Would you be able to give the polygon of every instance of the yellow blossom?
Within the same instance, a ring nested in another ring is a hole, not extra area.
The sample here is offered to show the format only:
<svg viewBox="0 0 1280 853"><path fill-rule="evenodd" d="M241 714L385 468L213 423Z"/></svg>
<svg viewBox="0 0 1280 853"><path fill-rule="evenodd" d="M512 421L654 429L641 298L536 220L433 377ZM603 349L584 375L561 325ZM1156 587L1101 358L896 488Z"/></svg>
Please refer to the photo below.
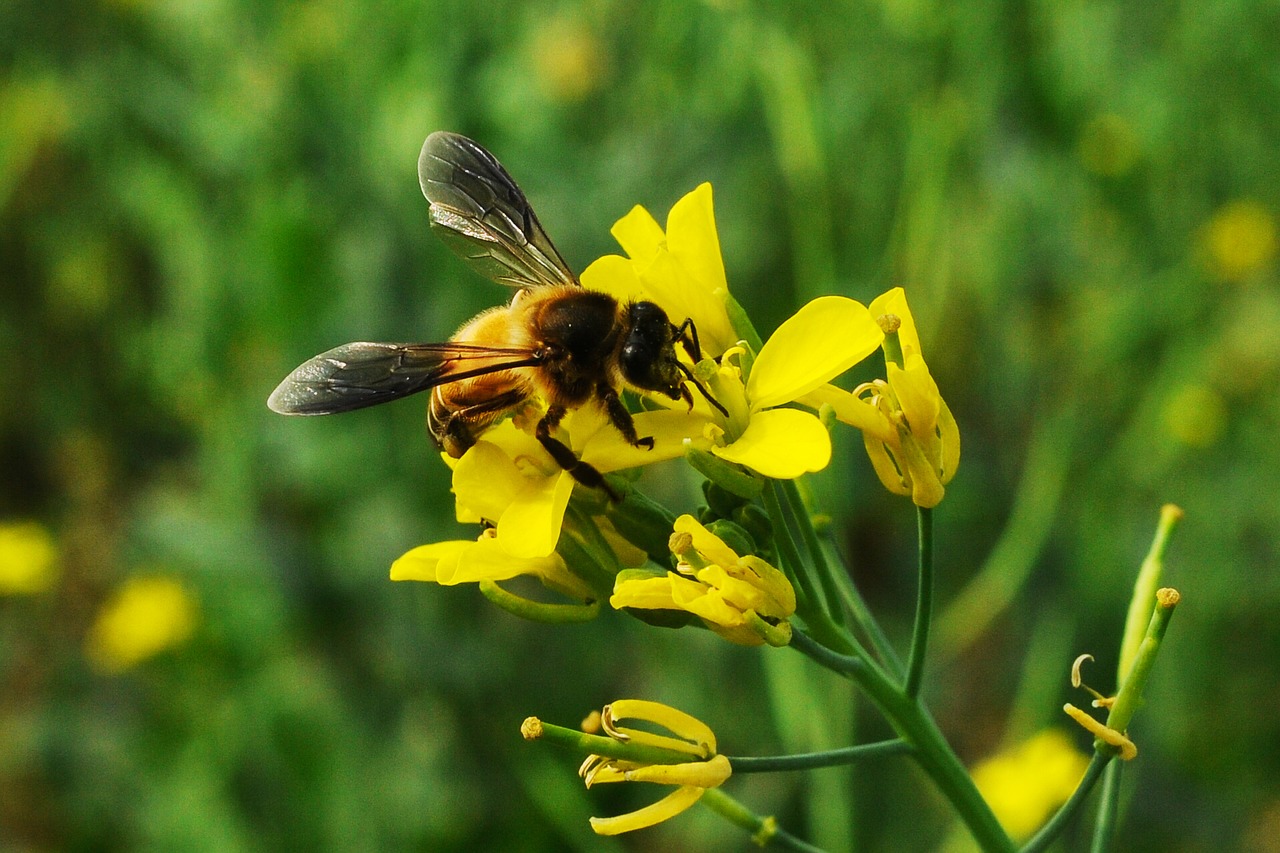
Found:
<svg viewBox="0 0 1280 853"><path fill-rule="evenodd" d="M1205 227L1202 236L1211 271L1220 278L1229 281L1241 281L1270 264L1276 255L1277 247L1275 218L1265 206L1253 200L1240 200L1228 204L1219 209Z"/></svg>
<svg viewBox="0 0 1280 853"><path fill-rule="evenodd" d="M620 782L648 782L678 786L670 794L658 801L631 813L614 817L589 819L593 830L600 835L614 835L648 827L678 815L698 801L707 789L720 786L731 775L732 769L727 758L717 754L714 732L704 723L677 709L655 702L643 700L618 700L604 707L600 724L607 735L620 743L649 746L670 752L677 760L673 763L648 763L590 755L578 771L589 788L594 784ZM666 729L671 735L654 733L645 729L619 726L618 720L635 720Z"/></svg>
<svg viewBox="0 0 1280 853"><path fill-rule="evenodd" d="M488 528L475 540L453 540L423 545L411 550L392 563L390 574L393 581L410 580L431 582L446 586L464 583L497 582L521 576L535 577L548 587L575 599L586 600L592 597L591 589L580 579L570 572L562 558L556 553L535 557L514 557L500 545L495 530Z"/></svg>
<svg viewBox="0 0 1280 853"><path fill-rule="evenodd" d="M891 317L898 321L895 337L900 347L900 355L889 353L886 358L886 378L861 385L851 394L829 385L818 387L801 401L811 406L831 405L837 418L862 430L866 449L878 476L889 491L911 497L918 506L933 507L940 502L960 460L960 440L958 427L923 358L918 334L902 288L894 288L871 302L870 313L892 325Z"/></svg>
<svg viewBox="0 0 1280 853"><path fill-rule="evenodd" d="M0 595L23 595L40 593L52 586L57 577L57 548L47 530L37 522L0 522Z"/></svg>
<svg viewBox="0 0 1280 853"><path fill-rule="evenodd" d="M1065 803L1077 787L1088 765L1088 759L1075 748L1067 735L1058 729L1048 729L1013 747L978 764L971 772L975 783L1003 826L1015 839L1022 840L1030 837L1058 807Z"/></svg>
<svg viewBox="0 0 1280 853"><path fill-rule="evenodd" d="M86 652L91 662L104 671L115 672L126 670L161 652L184 643L193 634L198 606L183 584L174 578L138 576L125 581L115 592L98 613L86 640Z"/></svg>
<svg viewBox="0 0 1280 853"><path fill-rule="evenodd" d="M607 255L594 262L580 276L583 286L610 293L623 301L643 299L657 303L677 325L687 318L694 322L704 356L717 357L738 340L726 311L727 282L715 223L711 185L705 182L676 202L669 213L665 232L648 211L638 204L610 230L629 257Z"/></svg>
<svg viewBox="0 0 1280 853"><path fill-rule="evenodd" d="M790 638L789 618L795 611L796 602L793 588L783 573L754 555L740 556L691 516L683 515L675 521L680 561L676 571L657 573L642 569L622 571L617 577L610 605L617 609L629 608L684 611L700 618L708 628L733 642L744 645L784 645Z"/></svg>

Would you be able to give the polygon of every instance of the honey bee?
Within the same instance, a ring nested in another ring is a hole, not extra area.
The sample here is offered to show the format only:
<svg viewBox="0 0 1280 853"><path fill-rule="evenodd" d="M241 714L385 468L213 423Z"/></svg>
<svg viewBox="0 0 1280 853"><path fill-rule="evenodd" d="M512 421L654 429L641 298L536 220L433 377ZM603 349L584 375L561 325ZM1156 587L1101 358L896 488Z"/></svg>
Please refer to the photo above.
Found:
<svg viewBox="0 0 1280 853"><path fill-rule="evenodd" d="M583 288L543 230L525 195L496 158L475 141L455 133L435 132L425 140L417 165L433 228L469 266L491 280L518 289L509 304L486 310L465 324L449 341L441 343L348 343L311 358L288 375L268 398L269 409L286 415L320 415L352 411L431 389L427 423L436 446L458 459L490 427L537 398L547 406L534 434L556 463L583 485L602 489L616 501L618 497L598 470L581 460L553 433L568 412L589 404L599 406L613 426L635 447L653 448L653 437L639 436L632 416L619 396L623 388L656 393L694 405L690 384L721 410L677 355L677 343L696 364L701 357L695 326L689 318L675 325L659 305L648 301L621 302L607 294Z"/></svg>

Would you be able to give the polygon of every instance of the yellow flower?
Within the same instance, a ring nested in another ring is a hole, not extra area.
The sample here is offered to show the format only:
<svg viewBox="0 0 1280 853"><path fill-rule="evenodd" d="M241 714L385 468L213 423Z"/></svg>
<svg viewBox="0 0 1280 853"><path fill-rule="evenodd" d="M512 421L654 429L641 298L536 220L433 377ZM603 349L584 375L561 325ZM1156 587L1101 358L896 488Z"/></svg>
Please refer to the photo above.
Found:
<svg viewBox="0 0 1280 853"><path fill-rule="evenodd" d="M859 362L877 348L884 336L866 307L851 299L826 295L806 304L775 331L751 363L745 384L742 378L745 350L736 346L725 353L706 385L729 415L707 411L712 421L707 430L712 454L775 479L789 479L825 468L831 457L830 434L813 413L778 406L799 400Z"/></svg>
<svg viewBox="0 0 1280 853"><path fill-rule="evenodd" d="M514 557L502 547L493 529L486 529L477 540L452 540L420 546L411 550L393 562L390 572L392 581L412 580L451 585L488 581L497 582L520 576L533 576L548 587L575 599L586 600L592 597L591 589L580 579L570 572L562 558L557 554L535 557Z"/></svg>
<svg viewBox="0 0 1280 853"><path fill-rule="evenodd" d="M1228 281L1239 281L1264 268L1274 259L1277 249L1276 220L1265 206L1253 200L1239 200L1226 205L1217 211L1204 229L1202 237L1212 272L1219 277Z"/></svg>
<svg viewBox="0 0 1280 853"><path fill-rule="evenodd" d="M1040 827L1053 811L1066 802L1078 785L1087 767L1088 759L1074 748L1069 737L1059 729L1047 729L1020 744L980 763L971 771L975 783L1003 826L1015 839L1026 840Z"/></svg>
<svg viewBox="0 0 1280 853"><path fill-rule="evenodd" d="M612 232L630 257L606 256L597 260L581 275L584 286L608 292L622 300L646 299L658 303L676 324L691 318L697 331L703 355L719 362L703 361L698 374L727 416L696 394L693 414L711 425L699 434L696 421L684 424L692 445L769 477L788 479L826 467L832 450L826 430L813 414L782 407L842 373L874 351L884 336L865 307L844 297L823 297L808 304L779 328L749 365L726 309L729 295L714 217L711 185L702 184L673 205L665 232L645 209L638 206L615 224ZM674 408L684 404L656 398L659 403Z"/></svg>
<svg viewBox="0 0 1280 853"><path fill-rule="evenodd" d="M678 786L675 790L662 799L636 811L615 817L589 819L596 834L614 835L648 827L678 815L698 801L707 789L720 786L731 775L732 769L727 758L716 753L715 734L706 724L683 712L659 703L642 700L618 700L604 707L601 719L602 728L613 739L622 743L650 747L670 752L676 763L648 763L590 755L579 770L588 788L595 784L618 782L649 782ZM617 720L634 719L667 729L672 735L657 734L646 730L619 726Z"/></svg>
<svg viewBox="0 0 1280 853"><path fill-rule="evenodd" d="M585 287L608 292L623 301L646 300L657 303L677 325L687 318L694 322L704 356L716 358L738 340L725 308L728 289L714 217L711 184L704 183L675 203L669 214L665 233L644 207L637 205L610 230L629 257L607 255L594 262L579 277Z"/></svg>
<svg viewBox="0 0 1280 853"><path fill-rule="evenodd" d="M123 671L163 651L184 643L194 631L197 609L196 603L184 586L173 577L139 577L126 580L101 609L86 639L86 654L97 667L108 672Z"/></svg>
<svg viewBox="0 0 1280 853"><path fill-rule="evenodd" d="M918 506L933 507L942 500L946 485L954 475L961 454L958 427L923 359L918 334L902 288L894 288L871 302L870 314L887 321L891 316L899 321L896 337L901 355L892 353L886 338L886 380L878 380L862 385L850 394L828 385L817 388L802 401L810 406L831 405L838 419L862 429L867 452L882 483L894 493L911 497Z"/></svg>
<svg viewBox="0 0 1280 853"><path fill-rule="evenodd" d="M686 611L700 618L708 628L733 642L744 645L785 645L790 640L790 625L786 620L794 613L796 605L794 590L784 574L754 555L740 556L691 516L684 515L675 520L672 550L681 558L677 570L659 574L644 569L626 570L618 574L610 604L617 609L630 608Z"/></svg>
<svg viewBox="0 0 1280 853"><path fill-rule="evenodd" d="M40 593L52 586L57 577L57 549L47 530L37 522L0 522L0 595L23 595Z"/></svg>

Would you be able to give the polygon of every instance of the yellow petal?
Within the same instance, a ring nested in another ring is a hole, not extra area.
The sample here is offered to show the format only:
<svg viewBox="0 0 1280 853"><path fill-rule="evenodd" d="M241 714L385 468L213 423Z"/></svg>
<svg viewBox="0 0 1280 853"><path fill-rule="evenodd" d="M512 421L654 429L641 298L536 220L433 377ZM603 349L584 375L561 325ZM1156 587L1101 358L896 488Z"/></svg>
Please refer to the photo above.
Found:
<svg viewBox="0 0 1280 853"><path fill-rule="evenodd" d="M691 515L685 514L677 518L672 529L678 533L687 533L692 537L694 549L705 558L708 562L721 565L734 565L740 560L737 554Z"/></svg>
<svg viewBox="0 0 1280 853"><path fill-rule="evenodd" d="M709 624L733 628L741 626L746 623L742 611L728 603L714 590L706 586L682 579L685 583L672 582L673 598L680 608L694 614Z"/></svg>
<svg viewBox="0 0 1280 853"><path fill-rule="evenodd" d="M869 307L872 318L876 319L885 314L895 314L901 321L898 336L904 357L904 367L911 367L917 359L923 359L917 328L907 302L903 287L895 287L874 299Z"/></svg>
<svg viewBox="0 0 1280 853"><path fill-rule="evenodd" d="M891 363L886 364L886 376L913 433L919 436L926 436L934 430L937 421L941 400L938 388L923 360L918 358L906 371Z"/></svg>
<svg viewBox="0 0 1280 853"><path fill-rule="evenodd" d="M767 595L771 602L757 611L762 615L777 618L787 618L795 612L796 604L794 588L784 573L758 557L746 554L740 561L741 566L754 572L758 579L758 583L762 591Z"/></svg>
<svg viewBox="0 0 1280 853"><path fill-rule="evenodd" d="M821 422L814 415L794 409L774 409L753 414L746 430L734 443L724 447L712 447L711 452L724 459L741 464L767 477L778 479L790 479L825 468L831 457L830 437Z"/></svg>
<svg viewBox="0 0 1280 853"><path fill-rule="evenodd" d="M456 563L463 552L476 544L474 540L454 540L424 545L412 549L393 562L390 571L390 577L392 581L411 580L431 582L438 582L438 574L441 563L447 563L445 570L447 575L452 576L456 570Z"/></svg>
<svg viewBox="0 0 1280 853"><path fill-rule="evenodd" d="M593 262L580 276L580 283L586 288L610 294L621 302L626 303L646 298L633 261L617 255L606 255Z"/></svg>
<svg viewBox="0 0 1280 853"><path fill-rule="evenodd" d="M837 419L874 436L882 441L893 443L897 440L896 430L885 415L874 406L846 391L835 386L827 384L819 387L797 399L799 403L815 409L820 408L824 403L830 405Z"/></svg>
<svg viewBox="0 0 1280 853"><path fill-rule="evenodd" d="M654 438L653 449L632 446L625 441L617 430L610 425L598 431L587 440L581 451L581 459L604 473L656 463L685 455L685 440L692 440L696 446L704 445L703 432L710 419L708 415L686 411L682 403L680 409L643 412L633 416L638 436Z"/></svg>
<svg viewBox="0 0 1280 853"><path fill-rule="evenodd" d="M510 504L497 521L497 540L510 557L521 558L545 557L554 551L560 535L565 511L575 483L567 472L561 471L556 475L530 484Z"/></svg>
<svg viewBox="0 0 1280 853"><path fill-rule="evenodd" d="M792 401L822 385L862 360L877 348L883 339L883 334L866 307L853 300L836 296L825 296L811 301L780 326L765 344L752 366L747 385L747 395L756 411Z"/></svg>
<svg viewBox="0 0 1280 853"><path fill-rule="evenodd" d="M938 421L939 440L941 444L941 468L940 479L943 484L949 483L957 470L960 457L961 442L957 423L945 401L941 399Z"/></svg>
<svg viewBox="0 0 1280 853"><path fill-rule="evenodd" d="M705 788L694 786L685 786L677 789L662 799L648 806L624 815L606 818L590 818L591 827L598 835L613 835L649 827L682 813L699 800L705 792Z"/></svg>
<svg viewBox="0 0 1280 853"><path fill-rule="evenodd" d="M911 490L902 468L902 462L898 459L892 446L864 431L864 445L877 476L885 487L892 493L907 496L911 494Z"/></svg>
<svg viewBox="0 0 1280 853"><path fill-rule="evenodd" d="M708 750L707 754L714 754L716 747L716 740L714 732L705 722L685 712L665 704L649 700L631 699L621 699L610 702L607 717L615 724L618 720L629 719L644 720L663 727L678 737L693 744L704 745Z"/></svg>
<svg viewBox="0 0 1280 853"><path fill-rule="evenodd" d="M492 441L482 440L469 449L458 461L453 473L452 486L456 496L459 521L466 522L483 519L493 521L500 518L513 499L527 488L527 481L509 455Z"/></svg>
<svg viewBox="0 0 1280 853"><path fill-rule="evenodd" d="M697 578L700 582L712 587L723 600L737 611L758 610L766 604L766 597L761 589L747 580L732 576L723 566L713 565L697 572Z"/></svg>
<svg viewBox="0 0 1280 853"><path fill-rule="evenodd" d="M686 319L692 319L697 330L703 356L716 357L736 341L721 294L699 283L674 255L664 249L654 254L647 264L637 264L639 278L650 298L663 309L674 323L680 324Z"/></svg>
<svg viewBox="0 0 1280 853"><path fill-rule="evenodd" d="M626 772L627 781L696 786L704 789L718 787L732 775L732 769L729 760L724 755L715 755L704 761L689 762L674 764L654 764L641 766Z"/></svg>
<svg viewBox="0 0 1280 853"><path fill-rule="evenodd" d="M720 290L728 290L714 215L712 187L710 183L703 183L679 200L669 212L666 231L668 249L678 262L693 278L697 283L711 293Z"/></svg>
<svg viewBox="0 0 1280 853"><path fill-rule="evenodd" d="M660 226L644 207L636 205L630 212L616 222L610 232L632 260L647 261L665 243L665 237Z"/></svg>
<svg viewBox="0 0 1280 853"><path fill-rule="evenodd" d="M667 575L622 580L621 574L610 598L610 606L616 609L630 608L649 609L665 609L672 610L679 609L673 600L671 582Z"/></svg>

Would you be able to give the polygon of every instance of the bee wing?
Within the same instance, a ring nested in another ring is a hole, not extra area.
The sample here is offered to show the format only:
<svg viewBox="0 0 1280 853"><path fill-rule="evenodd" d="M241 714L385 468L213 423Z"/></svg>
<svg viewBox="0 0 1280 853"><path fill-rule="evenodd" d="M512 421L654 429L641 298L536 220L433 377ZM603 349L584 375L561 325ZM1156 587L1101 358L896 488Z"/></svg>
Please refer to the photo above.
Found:
<svg viewBox="0 0 1280 853"><path fill-rule="evenodd" d="M535 365L538 360L530 350L456 343L426 344L400 344L356 342L337 347L314 357L301 365L286 377L269 397L267 406L277 413L291 415L323 415L354 410L394 400L449 382L508 369Z"/></svg>
<svg viewBox="0 0 1280 853"><path fill-rule="evenodd" d="M579 283L544 231L529 203L513 179L493 155L473 140L457 134L442 131L431 134L424 143L417 166L423 193L430 202L430 220L446 243L471 267L495 282L519 288Z"/></svg>

